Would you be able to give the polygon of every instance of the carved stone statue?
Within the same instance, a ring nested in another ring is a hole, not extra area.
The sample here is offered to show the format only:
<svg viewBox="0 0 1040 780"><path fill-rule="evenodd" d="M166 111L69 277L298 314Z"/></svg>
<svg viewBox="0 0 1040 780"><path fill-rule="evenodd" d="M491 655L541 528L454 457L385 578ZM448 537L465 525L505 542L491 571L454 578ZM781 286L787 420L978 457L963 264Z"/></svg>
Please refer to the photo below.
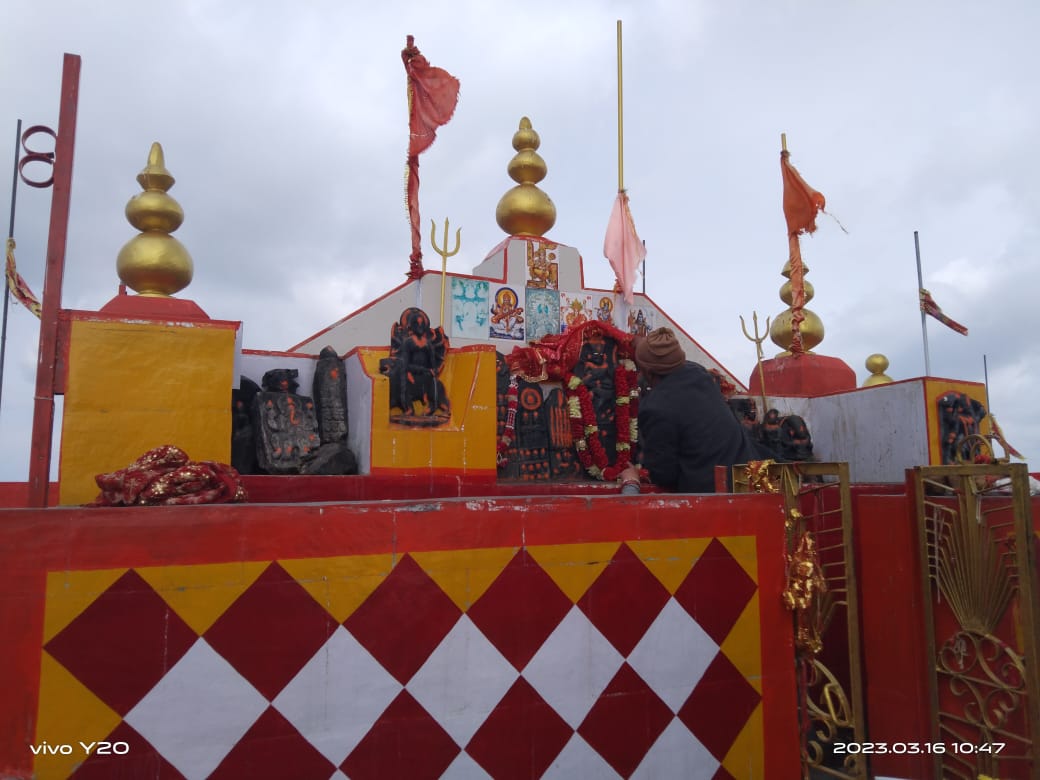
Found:
<svg viewBox="0 0 1040 780"><path fill-rule="evenodd" d="M412 425L442 425L450 419L450 403L443 384L439 378L444 366L449 344L442 327L432 328L425 312L418 308L412 307L405 310L391 329L390 357L380 360L380 372L389 378L390 390L390 415L393 422Z"/></svg>
<svg viewBox="0 0 1040 780"><path fill-rule="evenodd" d="M257 435L257 456L260 468L268 474L280 474L299 473L305 457L318 448L320 441L313 399L296 395L298 370L294 369L275 369L265 374L262 381L263 390L256 395L253 404L254 427Z"/></svg>
<svg viewBox="0 0 1040 780"><path fill-rule="evenodd" d="M979 424L987 413L984 405L964 393L948 392L937 400L939 416L942 460L943 465L953 465L970 460L971 454L970 437L979 433Z"/></svg>
<svg viewBox="0 0 1040 780"><path fill-rule="evenodd" d="M357 473L357 462L354 454L347 445L348 425L347 398L347 386L344 366L334 347L326 346L321 351L316 365L313 386L313 397L315 401L321 446L304 457L301 466L301 473L308 474L340 475Z"/></svg>
<svg viewBox="0 0 1040 780"><path fill-rule="evenodd" d="M782 419L780 426L780 434L781 454L785 460L794 461L807 461L813 459L813 445L811 435L804 419L797 415L788 415Z"/></svg>

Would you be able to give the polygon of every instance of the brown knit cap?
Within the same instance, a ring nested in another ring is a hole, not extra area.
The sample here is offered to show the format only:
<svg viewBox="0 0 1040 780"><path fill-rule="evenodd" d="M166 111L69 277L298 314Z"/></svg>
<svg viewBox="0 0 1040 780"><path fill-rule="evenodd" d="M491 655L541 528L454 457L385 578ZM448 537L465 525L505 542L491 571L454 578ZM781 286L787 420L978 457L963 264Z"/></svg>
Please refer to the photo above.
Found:
<svg viewBox="0 0 1040 780"><path fill-rule="evenodd" d="M650 332L646 337L635 340L634 354L638 367L646 373L665 375L680 367L685 361L686 357L673 331L666 327L661 327Z"/></svg>

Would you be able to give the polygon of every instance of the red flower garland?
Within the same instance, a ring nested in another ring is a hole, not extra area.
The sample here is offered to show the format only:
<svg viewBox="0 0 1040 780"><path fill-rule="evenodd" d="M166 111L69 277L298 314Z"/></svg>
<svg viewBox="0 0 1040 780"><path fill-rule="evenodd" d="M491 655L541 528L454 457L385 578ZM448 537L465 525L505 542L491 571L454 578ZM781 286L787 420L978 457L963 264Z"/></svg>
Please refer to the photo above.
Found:
<svg viewBox="0 0 1040 780"><path fill-rule="evenodd" d="M502 435L497 443L496 466L502 469L508 462L508 452L512 445L515 438L515 430L518 401L518 377L514 374L510 379L509 387L507 393L507 416Z"/></svg>
<svg viewBox="0 0 1040 780"><path fill-rule="evenodd" d="M598 426L590 392L577 376L568 371L564 378L572 435L579 460L586 472L595 478L610 481L616 480L620 474L631 462L631 445L637 439L636 412L634 408L638 403L638 391L635 366L629 359L620 360L615 368L615 398L616 456L614 464L610 466L607 454L600 440Z"/></svg>

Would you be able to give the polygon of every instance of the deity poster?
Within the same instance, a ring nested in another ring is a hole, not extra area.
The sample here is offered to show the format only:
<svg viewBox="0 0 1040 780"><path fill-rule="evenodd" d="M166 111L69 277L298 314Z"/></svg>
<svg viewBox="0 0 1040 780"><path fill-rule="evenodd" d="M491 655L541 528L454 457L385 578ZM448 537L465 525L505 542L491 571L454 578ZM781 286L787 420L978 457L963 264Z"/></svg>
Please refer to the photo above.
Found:
<svg viewBox="0 0 1040 780"><path fill-rule="evenodd" d="M512 287L503 286L494 289L491 303L489 337L500 339L525 340L525 324L524 307L520 303L517 293Z"/></svg>
<svg viewBox="0 0 1040 780"><path fill-rule="evenodd" d="M553 289L543 289L527 287L526 295L527 338L532 341L550 334L558 334L560 330L560 295L558 291Z"/></svg>
<svg viewBox="0 0 1040 780"><path fill-rule="evenodd" d="M598 304L595 309L595 319L601 322L611 325L615 325L614 318L614 297L607 295L601 295L598 299Z"/></svg>
<svg viewBox="0 0 1040 780"><path fill-rule="evenodd" d="M593 300L591 295L565 293L560 292L560 309L561 323L560 332L564 333L568 328L575 327L596 318Z"/></svg>
<svg viewBox="0 0 1040 780"><path fill-rule="evenodd" d="M489 298L489 281L466 279L454 277L451 281L451 332L453 337L481 340L487 338L490 315Z"/></svg>
<svg viewBox="0 0 1040 780"><path fill-rule="evenodd" d="M558 290L558 276L557 245L529 240L527 244L527 265L528 273L527 286L533 288Z"/></svg>
<svg viewBox="0 0 1040 780"><path fill-rule="evenodd" d="M629 311L627 319L627 330L632 335L638 335L645 336L656 327L655 323L656 319L656 310L646 307L632 307Z"/></svg>

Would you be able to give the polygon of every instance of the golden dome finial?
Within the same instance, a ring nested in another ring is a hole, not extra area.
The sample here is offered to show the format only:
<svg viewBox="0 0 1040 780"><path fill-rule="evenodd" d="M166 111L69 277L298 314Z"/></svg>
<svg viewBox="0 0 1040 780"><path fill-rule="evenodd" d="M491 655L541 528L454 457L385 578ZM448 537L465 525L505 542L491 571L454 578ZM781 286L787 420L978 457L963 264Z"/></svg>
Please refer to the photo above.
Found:
<svg viewBox="0 0 1040 780"><path fill-rule="evenodd" d="M512 144L517 153L511 160L507 168L509 176L518 183L500 199L496 211L496 222L508 235L526 235L541 236L555 225L556 209L549 196L535 185L546 176L547 164L536 151L540 145L540 139L527 116L520 119L519 128L513 137Z"/></svg>
<svg viewBox="0 0 1040 780"><path fill-rule="evenodd" d="M865 362L865 366L872 374L863 382L862 387L868 387L883 384L887 384L893 382L892 378L888 376L885 372L889 366L889 359L884 355L879 353L875 353L867 357Z"/></svg>
<svg viewBox="0 0 1040 780"><path fill-rule="evenodd" d="M791 354L790 349L793 339L793 312L791 308L793 297L790 260L780 273L789 280L780 287L779 297L789 307L776 317L770 329L770 339L784 351L779 356ZM822 321L816 313L806 308L802 308L804 319L799 327L804 352L808 353L823 340L825 332ZM810 282L804 279L804 302L808 303L814 296L814 289ZM803 263L803 274L807 275L809 271L808 265Z"/></svg>
<svg viewBox="0 0 1040 780"><path fill-rule="evenodd" d="M170 234L179 228L184 218L183 210L174 198L166 193L176 181L166 168L162 146L157 141L151 146L146 167L136 177L143 190L128 201L125 211L126 217L132 226L142 232L127 242L119 252L117 260L117 272L121 281L142 296L168 296L188 286L194 273L192 259L186 248Z"/></svg>

